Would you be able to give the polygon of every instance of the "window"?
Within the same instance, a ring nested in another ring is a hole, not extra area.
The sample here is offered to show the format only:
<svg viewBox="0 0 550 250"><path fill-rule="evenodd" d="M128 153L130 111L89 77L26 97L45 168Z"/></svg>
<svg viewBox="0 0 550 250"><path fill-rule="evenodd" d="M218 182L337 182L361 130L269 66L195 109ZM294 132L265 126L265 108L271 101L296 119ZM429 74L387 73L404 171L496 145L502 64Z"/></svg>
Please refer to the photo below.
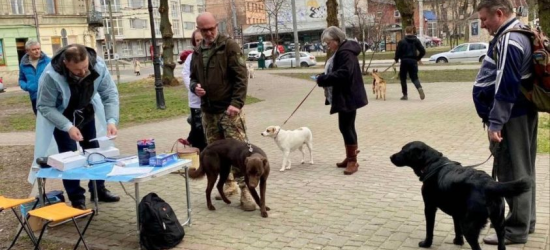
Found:
<svg viewBox="0 0 550 250"><path fill-rule="evenodd" d="M152 0L153 9L154 8L158 8L160 6L159 0ZM158 12L158 9L153 11Z"/></svg>
<svg viewBox="0 0 550 250"><path fill-rule="evenodd" d="M436 37L438 36L437 27L437 22L431 21L433 22L428 22L428 31L427 35L434 37Z"/></svg>
<svg viewBox="0 0 550 250"><path fill-rule="evenodd" d="M169 3L171 4L170 7L171 17L174 19L179 19L180 15L179 14L178 2L173 1Z"/></svg>
<svg viewBox="0 0 550 250"><path fill-rule="evenodd" d="M198 12L200 13L204 12L205 9L203 5L198 5L197 8L198 8Z"/></svg>
<svg viewBox="0 0 550 250"><path fill-rule="evenodd" d="M155 32L156 35L159 36L161 35L160 30L160 18L154 18Z"/></svg>
<svg viewBox="0 0 550 250"><path fill-rule="evenodd" d="M187 30L191 30L195 29L195 23L193 22L184 22L185 29Z"/></svg>
<svg viewBox="0 0 550 250"><path fill-rule="evenodd" d="M378 17L382 17L382 12L380 11L378 11L376 15Z"/></svg>
<svg viewBox="0 0 550 250"><path fill-rule="evenodd" d="M120 0L111 0L111 6L113 12L120 12ZM108 12L109 10L109 2L110 0L100 0L101 5L103 8L103 12Z"/></svg>
<svg viewBox="0 0 550 250"><path fill-rule="evenodd" d="M482 50L486 49L486 46L482 44L471 44L470 47L470 51L477 50Z"/></svg>
<svg viewBox="0 0 550 250"><path fill-rule="evenodd" d="M133 18L131 19L130 20L130 28L135 29L146 29L148 27L147 22L149 20L143 19Z"/></svg>
<svg viewBox="0 0 550 250"><path fill-rule="evenodd" d="M182 12L187 13L193 13L194 6L193 5L189 5L183 4L182 7ZM201 12L200 10L199 12Z"/></svg>
<svg viewBox="0 0 550 250"><path fill-rule="evenodd" d="M145 7L144 2L144 0L129 0L129 7L132 8L140 8Z"/></svg>
<svg viewBox="0 0 550 250"><path fill-rule="evenodd" d="M24 4L24 0L10 0L11 4L12 15L13 14L17 14L21 15L24 14L24 10L23 6Z"/></svg>
<svg viewBox="0 0 550 250"><path fill-rule="evenodd" d="M394 13L394 17L400 17L400 12L397 10L395 10Z"/></svg>
<svg viewBox="0 0 550 250"><path fill-rule="evenodd" d="M462 44L464 45L460 45L454 48L452 51L457 52L463 52L468 50L468 44Z"/></svg>
<svg viewBox="0 0 550 250"><path fill-rule="evenodd" d="M3 39L0 39L0 66L4 66L6 65L5 56L3 50Z"/></svg>
<svg viewBox="0 0 550 250"><path fill-rule="evenodd" d="M172 30L174 35L180 35L180 31L181 27L180 22L179 20L173 20L172 23Z"/></svg>
<svg viewBox="0 0 550 250"><path fill-rule="evenodd" d="M478 36L479 34L479 22L477 21L475 21L471 23L471 35L474 36Z"/></svg>
<svg viewBox="0 0 550 250"><path fill-rule="evenodd" d="M123 56L127 56L131 55L132 50L127 41L123 41L121 45L122 45L122 54Z"/></svg>
<svg viewBox="0 0 550 250"><path fill-rule="evenodd" d="M57 0L47 0L46 5L46 13L49 14L57 14Z"/></svg>
<svg viewBox="0 0 550 250"><path fill-rule="evenodd" d="M138 40L138 41L133 42L132 45L132 50L134 55L143 55L143 47L141 43L142 42Z"/></svg>
<svg viewBox="0 0 550 250"><path fill-rule="evenodd" d="M123 34L123 30L122 19L120 18L113 18L114 28L114 32L115 36L122 36ZM111 29L111 25L110 20L106 19L104 19L104 26L108 31L110 35Z"/></svg>

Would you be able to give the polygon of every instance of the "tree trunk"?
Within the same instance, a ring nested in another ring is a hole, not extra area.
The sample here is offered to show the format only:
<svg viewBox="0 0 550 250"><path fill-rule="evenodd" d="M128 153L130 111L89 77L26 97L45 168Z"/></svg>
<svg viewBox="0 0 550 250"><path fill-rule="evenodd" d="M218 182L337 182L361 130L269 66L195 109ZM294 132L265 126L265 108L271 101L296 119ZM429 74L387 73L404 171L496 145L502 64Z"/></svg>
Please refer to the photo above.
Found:
<svg viewBox="0 0 550 250"><path fill-rule="evenodd" d="M327 11L327 17L326 19L327 23L327 27L334 26L339 27L339 23L337 15L338 15L338 1L336 0L328 0L326 1ZM327 60L332 56L333 52L327 49L327 53L326 60Z"/></svg>
<svg viewBox="0 0 550 250"><path fill-rule="evenodd" d="M163 43L162 47L163 49L162 53L163 65L162 79L163 85L176 86L180 84L178 80L174 76L174 70L176 66L174 61L173 52L174 45L173 41L173 37L172 26L169 20L169 9L168 0L160 0L159 12L161 17L160 27Z"/></svg>
<svg viewBox="0 0 550 250"><path fill-rule="evenodd" d="M397 10L398 10L401 16L401 21L402 29L404 29L408 26L412 26L415 27L414 18L414 14L416 6L415 7L416 2L409 0L395 0ZM416 33L416 27L413 32Z"/></svg>
<svg viewBox="0 0 550 250"><path fill-rule="evenodd" d="M550 0L538 0L538 4L539 12L538 14L539 22L541 29L545 35L549 35L550 33Z"/></svg>

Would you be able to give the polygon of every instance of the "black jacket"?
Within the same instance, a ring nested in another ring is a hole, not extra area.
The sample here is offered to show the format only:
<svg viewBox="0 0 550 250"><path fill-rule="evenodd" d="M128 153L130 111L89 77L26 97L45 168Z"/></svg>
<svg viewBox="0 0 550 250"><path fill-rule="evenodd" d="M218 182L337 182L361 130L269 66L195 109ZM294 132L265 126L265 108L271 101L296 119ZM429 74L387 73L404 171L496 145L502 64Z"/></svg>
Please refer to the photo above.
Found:
<svg viewBox="0 0 550 250"><path fill-rule="evenodd" d="M343 111L344 112L351 112L368 104L367 96L357 56L361 51L361 47L356 41L346 40L341 44L334 57L332 72L328 74L322 74L318 76L317 81L318 85L322 87L332 86L332 105L329 113L332 114Z"/></svg>
<svg viewBox="0 0 550 250"><path fill-rule="evenodd" d="M426 52L420 41L416 36L412 35L408 35L399 42L395 54L395 62L397 62L401 59L413 59L417 61L421 60L424 56ZM417 53L418 50L418 55Z"/></svg>

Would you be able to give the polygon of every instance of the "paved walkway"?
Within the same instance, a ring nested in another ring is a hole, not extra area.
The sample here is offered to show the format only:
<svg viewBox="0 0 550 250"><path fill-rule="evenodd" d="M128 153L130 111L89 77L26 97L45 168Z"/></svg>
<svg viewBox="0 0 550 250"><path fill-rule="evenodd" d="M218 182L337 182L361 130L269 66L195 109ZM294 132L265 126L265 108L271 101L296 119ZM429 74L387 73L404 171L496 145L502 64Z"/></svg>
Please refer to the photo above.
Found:
<svg viewBox="0 0 550 250"><path fill-rule="evenodd" d="M421 140L436 148L450 158L466 165L482 162L488 155L486 135L475 113L471 99L471 83L423 83L427 98L421 102L413 91L408 102L399 101L400 93L399 85L388 84L387 101L375 100L369 92L370 102L367 107L359 110L356 123L361 151L359 155L360 169L355 175L345 177L333 164L344 157L344 150L335 115L329 115L329 108L323 105L323 91L317 88L284 128L291 129L306 125L313 131L315 165L299 165L299 152L292 153L293 168L284 172L278 172L282 159L282 154L273 141L259 135L267 126L281 124L313 86L314 82L271 75L267 72L257 71L256 78L249 82L249 94L265 101L244 108L247 115L248 135L251 142L266 150L272 167L267 190L267 204L271 209L268 219L260 217L259 211L244 212L238 208L238 197L231 198L233 204L227 205L219 201L213 201L216 211L207 210L204 194L206 179L191 181L193 226L186 228L185 240L175 249L418 249L417 244L424 237L425 229L422 198L420 193L421 183L409 168L397 168L391 164L388 157L409 141ZM138 249L134 204L117 183L109 183L108 188L122 196L121 202L114 204L101 204L101 213L94 219L87 234L87 242L99 249ZM187 135L189 127L183 118L151 124L145 124L120 130L116 145L125 153L136 153L135 141L142 138L155 138L159 152L169 150L176 138ZM507 249L544 249L549 247L550 193L549 156L539 154L537 164L537 225L527 244L511 246ZM181 221L185 220L184 182L181 176L170 175L145 183L142 187L142 195L154 191L171 204ZM454 236L452 218L440 212L436 218L435 235L432 249L470 249L467 244L462 248L451 244ZM74 229L68 225L48 230L47 238L73 242ZM485 164L479 168L489 172L491 165ZM480 239L490 232L488 228L483 230ZM125 185L127 190L133 194L132 185ZM32 135L24 133L21 141ZM497 249L493 245L483 249Z"/></svg>

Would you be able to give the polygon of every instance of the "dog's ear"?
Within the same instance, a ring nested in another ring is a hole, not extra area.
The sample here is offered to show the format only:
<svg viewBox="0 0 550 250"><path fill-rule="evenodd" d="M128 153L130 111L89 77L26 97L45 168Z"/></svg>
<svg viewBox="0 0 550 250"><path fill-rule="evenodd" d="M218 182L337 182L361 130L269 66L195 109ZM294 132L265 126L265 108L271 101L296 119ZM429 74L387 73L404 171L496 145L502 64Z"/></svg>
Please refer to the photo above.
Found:
<svg viewBox="0 0 550 250"><path fill-rule="evenodd" d="M268 163L268 159L266 158L262 158L263 164L265 166L266 166L270 163Z"/></svg>

